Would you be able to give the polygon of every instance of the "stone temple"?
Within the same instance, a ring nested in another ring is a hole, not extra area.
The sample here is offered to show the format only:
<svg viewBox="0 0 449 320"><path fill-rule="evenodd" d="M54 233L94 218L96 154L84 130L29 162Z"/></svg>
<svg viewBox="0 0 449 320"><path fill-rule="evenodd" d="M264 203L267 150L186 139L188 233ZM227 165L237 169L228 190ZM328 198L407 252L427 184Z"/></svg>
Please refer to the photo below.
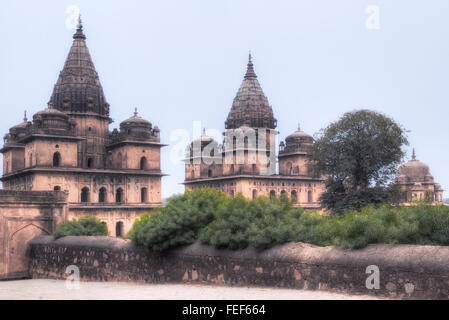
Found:
<svg viewBox="0 0 449 320"><path fill-rule="evenodd" d="M443 190L440 184L436 183L430 172L429 166L416 159L415 151L413 148L412 159L401 166L398 171L397 181L401 187L403 198L403 202L407 204L417 200L422 200L426 199L438 203L443 203Z"/></svg>
<svg viewBox="0 0 449 320"><path fill-rule="evenodd" d="M0 239L4 245L0 246L0 260L13 268L21 263L13 259L23 257L24 243L37 234L50 234L57 223L86 215L94 215L107 225L110 236L125 236L136 218L161 204L161 187L160 150L164 145L160 143L160 130L150 122L140 117L136 111L130 118L120 123L120 129L108 130L112 121L109 115L109 106L103 92L102 86L86 45L86 38L80 21L64 66L57 80L47 108L34 114L31 122L25 117L22 123L12 127L4 137L4 145L0 151L3 155L3 188L0 195ZM0 277L4 266L0 262ZM14 274L14 269L3 272Z"/></svg>
<svg viewBox="0 0 449 320"><path fill-rule="evenodd" d="M275 149L275 142L277 122L271 106L260 85L255 72L253 62L250 54L246 73L235 98L225 123L224 142L220 144L204 133L201 137L191 143L187 148L185 164L185 188L209 187L218 189L232 196L241 193L247 198L252 199L262 195L276 197L284 193L298 205L307 208L320 208L319 198L324 189L323 177L313 177L307 166L307 157L308 147L313 144L313 138L299 128L280 143L277 156ZM278 162L279 169L275 168Z"/></svg>

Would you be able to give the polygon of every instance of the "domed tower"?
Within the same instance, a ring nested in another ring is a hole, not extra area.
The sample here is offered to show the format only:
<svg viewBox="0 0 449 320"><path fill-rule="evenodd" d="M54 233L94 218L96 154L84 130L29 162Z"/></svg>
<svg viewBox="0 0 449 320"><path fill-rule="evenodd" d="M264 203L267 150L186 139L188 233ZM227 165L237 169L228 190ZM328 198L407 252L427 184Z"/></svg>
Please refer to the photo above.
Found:
<svg viewBox="0 0 449 320"><path fill-rule="evenodd" d="M165 145L160 143L160 131L157 125L153 127L151 122L146 120L139 116L136 108L133 116L125 120L120 123L120 132L116 128L109 136L110 144L106 146L107 152L107 168L118 169L160 170L160 148Z"/></svg>
<svg viewBox="0 0 449 320"><path fill-rule="evenodd" d="M25 110L23 122L10 128L8 133L4 135L4 145L0 152L3 153L3 173L7 174L24 168L25 164L24 161L24 157L25 145L20 141L28 135L31 130L32 123L28 121Z"/></svg>
<svg viewBox="0 0 449 320"><path fill-rule="evenodd" d="M86 169L89 161L93 161L93 168L104 168L105 148L108 136L108 125L112 121L109 117L109 106L104 95L98 74L93 63L88 49L86 43L86 37L83 31L83 27L80 18L78 26L73 38L73 42L63 68L54 87L49 103L49 108L61 111L65 113L75 120L76 124L76 135L85 138L80 143L79 164Z"/></svg>
<svg viewBox="0 0 449 320"><path fill-rule="evenodd" d="M279 171L280 175L284 175L289 176L295 175L310 176L309 171L307 167L307 157L308 149L312 146L314 141L312 137L308 134L302 131L298 124L298 129L293 133L286 137L285 142L281 141L279 148Z"/></svg>
<svg viewBox="0 0 449 320"><path fill-rule="evenodd" d="M206 134L205 128L201 136L193 141L186 149L185 170L185 176L186 180L191 180L201 178L210 178L220 176L222 175L222 166L220 165L221 159L221 147L216 140Z"/></svg>
<svg viewBox="0 0 449 320"><path fill-rule="evenodd" d="M276 165L274 144L276 132L277 121L274 116L272 108L260 85L255 72L251 54L250 53L246 73L232 105L231 109L225 122L226 131L224 133L225 138L224 147L225 155L224 164L224 174L274 174Z"/></svg>
<svg viewBox="0 0 449 320"><path fill-rule="evenodd" d="M431 199L433 201L442 201L443 195L443 191L440 185L434 182L434 178L430 173L429 166L422 162L416 159L415 151L413 148L412 159L398 168L398 172L397 181L401 186L404 193L403 196L405 202L411 202L415 200Z"/></svg>

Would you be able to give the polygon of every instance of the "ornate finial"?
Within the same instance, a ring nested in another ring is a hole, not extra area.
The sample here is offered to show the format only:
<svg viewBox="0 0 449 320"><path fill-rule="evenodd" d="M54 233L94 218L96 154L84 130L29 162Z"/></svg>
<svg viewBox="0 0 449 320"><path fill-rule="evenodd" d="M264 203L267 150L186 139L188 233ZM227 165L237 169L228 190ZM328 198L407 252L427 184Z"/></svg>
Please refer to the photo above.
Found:
<svg viewBox="0 0 449 320"><path fill-rule="evenodd" d="M255 73L252 61L252 56L250 51L247 67L247 71L244 78L247 79L256 79L257 77L257 75Z"/></svg>
<svg viewBox="0 0 449 320"><path fill-rule="evenodd" d="M203 129L203 136L207 135L206 134L206 131L204 127Z"/></svg>
<svg viewBox="0 0 449 320"><path fill-rule="evenodd" d="M27 118L26 109L24 112L24 119L23 119L25 123L28 121Z"/></svg>
<svg viewBox="0 0 449 320"><path fill-rule="evenodd" d="M301 123L298 123L298 127L297 131L301 131L300 124Z"/></svg>
<svg viewBox="0 0 449 320"><path fill-rule="evenodd" d="M81 14L79 14L78 19L77 29L80 30L84 29L83 28L82 23Z"/></svg>
<svg viewBox="0 0 449 320"><path fill-rule="evenodd" d="M415 161L416 159L415 149L413 148L412 156L412 160Z"/></svg>
<svg viewBox="0 0 449 320"><path fill-rule="evenodd" d="M137 108L136 106L134 113L134 117L137 117L138 113Z"/></svg>
<svg viewBox="0 0 449 320"><path fill-rule="evenodd" d="M74 39L81 39L85 40L86 38L86 37L83 32L83 27L81 18L81 14L79 14L77 28L76 32L73 36Z"/></svg>

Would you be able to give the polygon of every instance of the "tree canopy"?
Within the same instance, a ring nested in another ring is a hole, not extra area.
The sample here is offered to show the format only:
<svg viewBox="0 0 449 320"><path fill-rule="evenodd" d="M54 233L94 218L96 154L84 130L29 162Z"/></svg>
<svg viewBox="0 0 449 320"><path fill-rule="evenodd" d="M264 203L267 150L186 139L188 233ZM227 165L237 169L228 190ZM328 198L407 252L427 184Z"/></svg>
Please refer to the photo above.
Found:
<svg viewBox="0 0 449 320"><path fill-rule="evenodd" d="M316 140L309 153L311 170L317 175L323 175L327 177L326 184L327 190L321 197L322 204L335 213L340 213L345 209L358 209L371 203L380 203L388 201L389 195L387 185L391 183L404 156L403 146L409 144L404 129L392 119L380 113L368 110L359 110L346 113L337 121L332 123L318 133Z"/></svg>

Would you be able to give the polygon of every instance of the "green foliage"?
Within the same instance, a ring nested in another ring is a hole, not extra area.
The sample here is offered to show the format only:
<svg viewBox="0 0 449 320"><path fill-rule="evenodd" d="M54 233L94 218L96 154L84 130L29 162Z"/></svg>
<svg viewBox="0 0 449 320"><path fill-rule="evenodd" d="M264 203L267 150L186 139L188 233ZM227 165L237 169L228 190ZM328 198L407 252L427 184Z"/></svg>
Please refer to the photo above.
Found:
<svg viewBox="0 0 449 320"><path fill-rule="evenodd" d="M246 200L240 193L237 197L229 199L217 212L215 219L200 232L200 241L220 248L241 249L250 245L258 249L265 249L277 244L292 241L295 235L295 222L300 216L303 211L301 208L293 208L287 197L282 195L280 199L272 198L260 197L255 200Z"/></svg>
<svg viewBox="0 0 449 320"><path fill-rule="evenodd" d="M77 220L75 219L59 224L53 234L56 239L66 236L104 236L108 235L107 226L94 216L85 216Z"/></svg>
<svg viewBox="0 0 449 320"><path fill-rule="evenodd" d="M229 198L224 194L213 189L197 189L169 199L166 207L157 209L150 215L146 214L136 221L129 235L136 244L145 246L154 251L163 251L169 248L191 243L197 240L218 248L241 249L251 246L263 250L278 244L289 242L303 242L322 246L335 245L350 249L362 248L369 244L383 243L390 244L414 244L449 245L449 206L437 206L421 201L412 206L370 205L358 210L345 210L343 215L324 215L293 206L286 196L275 199L260 197L255 200L247 200L240 193L234 198Z"/></svg>
<svg viewBox="0 0 449 320"><path fill-rule="evenodd" d="M150 215L146 214L136 221L128 235L135 243L149 248L150 250L158 252L163 251L169 248L192 243L198 238L198 231L203 228L213 220L215 213L221 205L226 202L227 198L225 194L214 189L195 189L191 191L187 190L183 195L175 195L167 200L167 205L156 209Z"/></svg>
<svg viewBox="0 0 449 320"><path fill-rule="evenodd" d="M401 147L408 143L403 129L391 119L382 114L367 110L360 110L353 112L346 113L336 122L332 123L326 128L321 130L314 144L309 150L310 168L316 175L325 175L329 178L326 183L327 189L321 199L323 205L335 213L341 213L346 209L359 209L369 204L383 203L392 197L386 184L395 176L397 168L404 155Z"/></svg>

